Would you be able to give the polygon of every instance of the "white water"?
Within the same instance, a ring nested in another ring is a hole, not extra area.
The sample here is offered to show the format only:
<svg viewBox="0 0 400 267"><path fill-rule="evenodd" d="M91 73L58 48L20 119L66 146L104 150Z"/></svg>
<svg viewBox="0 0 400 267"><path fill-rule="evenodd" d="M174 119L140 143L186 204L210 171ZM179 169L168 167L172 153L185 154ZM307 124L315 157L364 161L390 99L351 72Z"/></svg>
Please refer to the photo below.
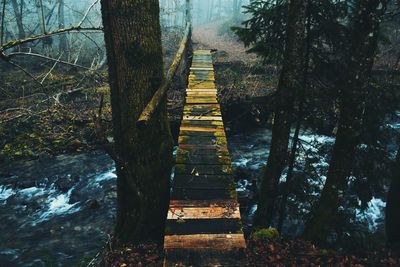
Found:
<svg viewBox="0 0 400 267"><path fill-rule="evenodd" d="M375 232L378 228L378 227L382 222L383 217L384 219L384 211L386 206L386 202L385 202L381 199L373 197L369 203L368 204L368 208L363 211L356 209L356 219L360 222L367 224L369 229L371 232Z"/></svg>

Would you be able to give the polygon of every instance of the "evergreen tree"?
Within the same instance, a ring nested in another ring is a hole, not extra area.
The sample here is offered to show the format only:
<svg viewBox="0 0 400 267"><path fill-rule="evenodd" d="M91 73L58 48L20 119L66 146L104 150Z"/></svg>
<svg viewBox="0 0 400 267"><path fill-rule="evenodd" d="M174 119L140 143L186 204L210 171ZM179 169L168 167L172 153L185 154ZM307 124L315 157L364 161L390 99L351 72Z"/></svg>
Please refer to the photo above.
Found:
<svg viewBox="0 0 400 267"><path fill-rule="evenodd" d="M275 205L280 177L284 168L287 157L287 152L296 90L302 86L302 82L304 65L304 50L305 28L307 1L299 0L294 0L289 3L288 19L286 31L286 45L283 64L283 68L281 72L277 93L271 147L266 169L264 176L261 183L261 189L258 207L255 219L255 225L263 227L268 227L271 222Z"/></svg>
<svg viewBox="0 0 400 267"><path fill-rule="evenodd" d="M339 125L334 148L325 185L319 202L310 221L308 223L304 235L308 239L321 243L325 242L332 232L338 217L338 213L347 183L347 177L351 175L352 168L356 151L356 147L359 143L362 130L362 120L364 113L367 91L369 84L375 53L376 55L380 23L386 7L387 1L383 0L358 0L355 5L354 14L352 18L351 39L349 48L345 54L343 71L338 80L338 87L341 88L339 97L340 103L340 116Z"/></svg>

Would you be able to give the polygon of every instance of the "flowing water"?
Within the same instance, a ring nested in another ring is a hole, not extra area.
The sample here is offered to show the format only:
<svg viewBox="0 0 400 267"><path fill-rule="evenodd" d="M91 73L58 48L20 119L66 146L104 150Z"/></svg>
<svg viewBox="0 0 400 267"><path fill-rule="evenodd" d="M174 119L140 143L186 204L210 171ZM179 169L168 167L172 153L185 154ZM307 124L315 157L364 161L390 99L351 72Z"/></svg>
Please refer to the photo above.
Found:
<svg viewBox="0 0 400 267"><path fill-rule="evenodd" d="M74 266L95 256L103 247L112 231L116 209L116 179L114 161L101 151L94 152L75 155L63 155L49 159L15 162L6 166L0 166L0 266ZM271 131L265 127L244 133L230 134L228 138L229 147L236 172L238 194L241 202L245 230L250 226L257 205L256 184L268 155L267 150L271 140ZM318 178L309 180L310 184L314 184L317 192L323 185L327 168L327 154L335 139L325 136L305 134L301 136L303 146L298 156L299 166L310 160ZM373 198L365 211L357 211L357 218L370 226L371 232L382 224L382 212L385 205L384 200ZM398 131L400 124L398 122L388 125ZM309 207L298 205L298 211L307 211Z"/></svg>
<svg viewBox="0 0 400 267"><path fill-rule="evenodd" d="M77 155L63 155L50 159L14 163L10 165L1 167L0 182L0 266L72 266L84 260L93 257L104 245L111 231L116 211L115 207L116 193L115 189L116 179L114 164L110 157L100 152L94 152Z"/></svg>

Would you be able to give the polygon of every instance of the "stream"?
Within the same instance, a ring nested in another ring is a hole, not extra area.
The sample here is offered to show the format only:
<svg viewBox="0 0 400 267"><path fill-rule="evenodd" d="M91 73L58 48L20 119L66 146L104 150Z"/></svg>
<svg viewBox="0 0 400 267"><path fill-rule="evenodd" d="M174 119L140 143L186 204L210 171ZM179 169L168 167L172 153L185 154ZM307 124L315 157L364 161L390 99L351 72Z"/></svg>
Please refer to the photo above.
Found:
<svg viewBox="0 0 400 267"><path fill-rule="evenodd" d="M89 262L103 247L112 231L116 210L116 179L114 161L103 152L95 151L74 155L62 155L49 159L39 159L28 161L17 161L5 166L0 166L0 248L0 266L78 266L80 262ZM229 133L228 138L229 148L236 173L238 195L240 200L245 231L251 226L252 218L257 207L256 182L267 159L267 152L271 139L271 129L259 128L245 133ZM322 187L328 165L326 155L334 142L333 138L319 135L305 134L300 137L304 142L304 149L298 154L300 165L310 157L310 151L314 153L313 166L320 177L319 181L313 180L308 181L315 184L317 189ZM383 200L373 198L367 209L358 213L357 218L367 224L372 231L382 225L382 214L385 204ZM300 230L292 220L285 230L294 234ZM389 126L396 130L400 130L400 124L396 122ZM298 211L309 209L300 205Z"/></svg>

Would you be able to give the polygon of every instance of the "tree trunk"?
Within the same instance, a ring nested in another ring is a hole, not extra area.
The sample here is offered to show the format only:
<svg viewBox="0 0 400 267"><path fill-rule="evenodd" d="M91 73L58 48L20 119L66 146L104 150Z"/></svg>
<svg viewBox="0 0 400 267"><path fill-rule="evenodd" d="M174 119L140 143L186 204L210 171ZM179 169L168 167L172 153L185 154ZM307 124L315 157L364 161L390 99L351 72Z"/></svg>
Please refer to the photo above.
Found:
<svg viewBox="0 0 400 267"><path fill-rule="evenodd" d="M65 19L64 4L64 0L59 0L58 11L58 23L59 29L61 29L65 28ZM64 53L64 56L62 57L66 58L67 46L67 39L65 34L61 34L60 36L59 43L59 49L60 53Z"/></svg>
<svg viewBox="0 0 400 267"><path fill-rule="evenodd" d="M386 232L388 246L400 252L400 233L398 229L400 222L400 210L399 206L400 200L400 149L398 150L396 162L394 168L391 185L390 186L387 199L387 203L385 212Z"/></svg>
<svg viewBox="0 0 400 267"><path fill-rule="evenodd" d="M271 223L275 205L280 177L284 168L287 157L287 153L293 109L295 93L302 85L304 66L304 44L307 1L299 0L292 0L289 6L286 45L283 66L280 76L276 99L275 115L272 136L272 141L268 160L265 173L262 180L261 185L260 199L255 219L255 225L261 227L268 227Z"/></svg>
<svg viewBox="0 0 400 267"><path fill-rule="evenodd" d="M387 0L359 0L357 2L352 24L352 35L350 44L350 48L346 57L343 75L340 80L340 85L343 89L340 94L339 98L340 102L340 117L338 130L326 181L320 200L311 219L308 223L305 230L304 237L317 243L324 243L334 228L338 215L338 210L341 204L341 200L347 184L347 178L351 173L354 158L362 129L362 118L364 109L366 93L370 78L375 55L377 48L377 39L379 31L380 20L386 8Z"/></svg>
<svg viewBox="0 0 400 267"><path fill-rule="evenodd" d="M17 2L17 0L12 0L11 2L12 4L15 16L18 30L18 38L21 39L25 38L26 34L24 29L22 16L22 12L20 12L19 6ZM21 4L22 6L22 3Z"/></svg>
<svg viewBox="0 0 400 267"><path fill-rule="evenodd" d="M209 0L208 3L209 4L208 7L207 20L208 22L212 21L213 17L213 16L214 0Z"/></svg>
<svg viewBox="0 0 400 267"><path fill-rule="evenodd" d="M168 206L169 184L172 162L172 140L167 117L165 100L160 104L146 127L142 129L136 128L136 122L142 111L162 83L163 79L163 69L161 39L161 33L159 21L159 4L157 0L102 0L101 3L110 78L112 113L115 147L115 156L117 171L117 218L115 232L116 238L123 243L136 243L146 240L161 240Z"/></svg>
<svg viewBox="0 0 400 267"><path fill-rule="evenodd" d="M41 33L45 33L46 31L45 16L44 12L44 8L42 0L36 0L36 5L38 18L39 24L41 28Z"/></svg>
<svg viewBox="0 0 400 267"><path fill-rule="evenodd" d="M296 155L299 141L299 137L303 118L306 98L306 90L308 82L308 73L310 65L310 51L311 41L310 37L311 23L310 0L307 0L306 19L306 33L305 56L305 64L303 74L302 86L298 89L298 105L297 118L295 130L294 135L292 141L292 145L291 150L289 155L287 177L286 175L286 180L283 186L282 195L279 212L278 231L281 232L286 215L286 208L288 197L293 187L293 183L294 167L296 160Z"/></svg>

